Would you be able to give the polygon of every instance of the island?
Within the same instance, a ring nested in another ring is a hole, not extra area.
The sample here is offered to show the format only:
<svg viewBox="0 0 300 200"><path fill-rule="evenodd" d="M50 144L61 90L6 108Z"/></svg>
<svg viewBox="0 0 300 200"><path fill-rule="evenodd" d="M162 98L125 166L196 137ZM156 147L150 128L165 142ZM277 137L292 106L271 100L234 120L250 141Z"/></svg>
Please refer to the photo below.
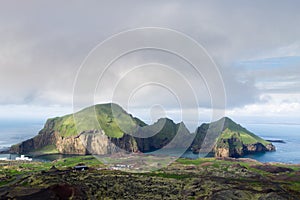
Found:
<svg viewBox="0 0 300 200"><path fill-rule="evenodd" d="M50 119L47 120L43 129L35 137L12 146L9 151L12 153L38 155L55 153L66 154L88 155L90 154L103 155L117 153L123 151L135 153L140 152L150 152L163 148L185 148L194 152L194 153L205 152L216 157L232 157L237 158L249 154L272 151L275 151L275 146L271 143L261 138L256 135L227 117L211 123L205 123L198 127L194 133L190 133L183 122L177 123L170 119L166 118L159 119L156 123L149 125L128 113L119 105L112 103L100 104L86 108L76 113ZM92 123L95 117L97 122ZM141 136L150 136L148 137L139 137Z"/></svg>
<svg viewBox="0 0 300 200"><path fill-rule="evenodd" d="M300 193L300 165L276 163L263 163L247 158L240 158L244 155L271 151L275 151L275 147L272 143L261 138L227 117L222 118L212 123L205 123L198 127L194 133L190 133L183 122L177 123L170 119L166 118L159 119L156 123L149 125L128 113L118 105L109 103L97 105L83 109L76 114L83 117L77 118L72 114L47 120L44 127L35 137L12 146L9 152L22 154L39 155L56 153L65 154L73 154L77 156L55 160L51 162L42 162L22 160L0 160L0 199L99 199L103 198L112 199L258 199L299 199ZM152 166L161 166L161 158L150 153L163 147L172 149L184 147L196 154L204 152L212 156L195 159L179 158L174 160L171 156L165 156L173 161L166 166L153 170ZM91 116L95 116L101 128L92 122ZM174 142L174 137L180 138ZM77 123L82 124L76 127ZM108 162L100 162L104 160Z"/></svg>

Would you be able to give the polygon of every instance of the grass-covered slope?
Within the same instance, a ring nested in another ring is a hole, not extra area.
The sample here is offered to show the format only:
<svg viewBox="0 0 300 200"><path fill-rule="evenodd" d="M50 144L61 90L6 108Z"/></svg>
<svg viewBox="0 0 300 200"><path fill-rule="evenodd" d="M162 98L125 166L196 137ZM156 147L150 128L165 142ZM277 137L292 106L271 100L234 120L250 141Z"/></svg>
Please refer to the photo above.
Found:
<svg viewBox="0 0 300 200"><path fill-rule="evenodd" d="M225 117L224 120L225 120L222 134L221 133L221 138L226 139L233 137L238 137L239 140L245 144L249 144L260 143L264 145L266 145L271 144L271 143L261 138L240 125L240 124L235 123L234 121L227 117Z"/></svg>
<svg viewBox="0 0 300 200"><path fill-rule="evenodd" d="M205 152L209 151L213 151L216 157L239 157L246 154L259 152L274 151L275 148L270 142L266 141L253 133L249 131L229 118L225 117L215 122L208 124L202 124L196 131L196 136L194 141L191 147L194 152L198 152L202 150ZM204 143L212 143L209 145Z"/></svg>
<svg viewBox="0 0 300 200"><path fill-rule="evenodd" d="M113 103L109 103L107 104L100 104L86 108L78 112L73 115L66 115L66 116L49 119L47 123L54 122L53 130L57 131L60 135L65 137L78 135L81 131L92 130L96 130L100 129L104 131L107 136L115 138L121 138L125 132L133 130L138 126L145 126L145 123L129 114L118 105ZM94 121L95 116L98 122Z"/></svg>

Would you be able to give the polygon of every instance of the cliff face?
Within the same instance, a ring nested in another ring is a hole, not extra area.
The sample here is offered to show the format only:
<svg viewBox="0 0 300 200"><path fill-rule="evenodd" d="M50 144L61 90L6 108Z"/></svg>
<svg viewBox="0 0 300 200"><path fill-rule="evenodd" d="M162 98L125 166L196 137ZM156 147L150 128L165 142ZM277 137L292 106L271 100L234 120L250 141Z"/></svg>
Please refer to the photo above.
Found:
<svg viewBox="0 0 300 200"><path fill-rule="evenodd" d="M249 154L251 153L262 152L274 151L276 150L275 146L270 143L271 144L264 145L260 143L257 143L253 144L249 144L245 145L244 151Z"/></svg>
<svg viewBox="0 0 300 200"><path fill-rule="evenodd" d="M217 157L235 157L235 158L243 156L248 154L252 154L256 153L261 152L275 151L275 147L271 144L266 145L266 146L260 143L248 144L243 144L243 142L235 138L229 138L231 139L226 139L221 141L222 145L219 142L216 146L214 150L216 158Z"/></svg>
<svg viewBox="0 0 300 200"><path fill-rule="evenodd" d="M64 154L76 154L80 155L93 154L98 154L100 155L113 153L120 152L124 150L131 152L138 152L137 144L133 137L127 136L120 138L110 138L100 131L94 130L84 132L78 136L74 137L62 137L59 133L54 131L41 133L37 136L33 138L16 145L13 145L10 150L11 153L30 153L34 152L43 154L42 149L47 146L54 145L59 153Z"/></svg>
<svg viewBox="0 0 300 200"><path fill-rule="evenodd" d="M114 153L123 151L134 152L138 151L137 145L133 138L129 136L124 136L121 138L110 138L103 133L103 131L95 130L86 131L75 137L67 137L69 138L58 137L56 144L58 151L63 154L94 154L101 155Z"/></svg>
<svg viewBox="0 0 300 200"><path fill-rule="evenodd" d="M220 142L219 140L214 149L215 155L215 157L239 157L244 155L244 146L242 142L238 139L234 137L233 138L225 139L219 139L221 140Z"/></svg>

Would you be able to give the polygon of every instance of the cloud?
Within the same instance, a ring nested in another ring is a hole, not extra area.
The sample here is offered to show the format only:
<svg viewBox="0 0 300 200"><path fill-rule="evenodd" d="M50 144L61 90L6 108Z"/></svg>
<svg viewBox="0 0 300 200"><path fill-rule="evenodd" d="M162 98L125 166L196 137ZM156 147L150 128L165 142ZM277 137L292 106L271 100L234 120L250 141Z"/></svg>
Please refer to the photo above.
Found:
<svg viewBox="0 0 300 200"><path fill-rule="evenodd" d="M300 116L299 117L300 109L300 94L268 94L268 97L263 96L260 98L264 98L265 102L253 104L248 104L241 108L235 108L227 111L227 114L233 117L238 118L242 121L246 123L263 123L286 124L299 124Z"/></svg>
<svg viewBox="0 0 300 200"><path fill-rule="evenodd" d="M254 86L263 93L285 93L289 94L292 93L299 93L300 89L300 56L290 56L288 57L274 57L248 61L238 62L237 66L244 69L246 74L247 74L255 79Z"/></svg>
<svg viewBox="0 0 300 200"><path fill-rule="evenodd" d="M300 30L299 23L300 17L298 9L300 2L291 0L283 1L255 1L244 2L231 0L227 1L191 1L187 3L180 1L88 1L90 2L75 1L71 4L59 1L31 1L23 2L15 1L3 2L0 11L0 102L1 106L10 105L32 105L48 107L59 105L67 107L72 107L72 100L73 84L80 64L92 48L111 35L132 28L150 26L166 27L180 31L190 36L205 47L219 67L224 80L227 97L227 109L231 110L244 108L250 105L262 105L271 93L294 94L299 93L299 63L295 63L295 59L300 55L299 40ZM210 97L204 83L192 74L188 74L187 64L172 58L165 54L144 52L118 61L106 77L102 94L110 94L111 86L127 72L126 67L155 61L172 66L177 66L192 84L198 84L196 91L201 109L210 109ZM158 101L170 110L178 108L176 101L170 100L171 96L165 94L165 90L149 88L140 94L146 101L135 101L136 105L150 104ZM174 83L174 86L184 95L187 91L184 86L176 82L176 77L169 74L161 74ZM130 86L141 77L122 83L123 91L129 90ZM278 105L270 100L269 104ZM99 98L99 102L108 100ZM293 98L291 103L297 103ZM193 105L188 100L186 104Z"/></svg>

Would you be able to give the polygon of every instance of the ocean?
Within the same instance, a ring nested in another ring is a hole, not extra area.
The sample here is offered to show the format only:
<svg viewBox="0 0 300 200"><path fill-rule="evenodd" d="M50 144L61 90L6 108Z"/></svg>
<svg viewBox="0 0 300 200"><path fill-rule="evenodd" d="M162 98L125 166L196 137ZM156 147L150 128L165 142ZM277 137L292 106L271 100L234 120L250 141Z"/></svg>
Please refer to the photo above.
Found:
<svg viewBox="0 0 300 200"><path fill-rule="evenodd" d="M43 128L44 124L44 122L40 122L36 121L32 122L33 121L26 121L17 120L13 121L0 121L0 150L6 149L6 148L11 146L12 145L28 139L37 135L39 131Z"/></svg>
<svg viewBox="0 0 300 200"><path fill-rule="evenodd" d="M273 143L276 148L276 152L270 152L252 155L244 156L246 157L255 159L261 162L279 162L295 164L300 164L300 125L275 124L247 124L246 128L256 134L265 139L281 139L286 143Z"/></svg>
<svg viewBox="0 0 300 200"><path fill-rule="evenodd" d="M289 125L267 124L243 124L244 127L261 137L265 139L279 139L284 141L286 143L273 143L276 147L276 151L245 156L245 157L255 159L261 162L279 162L295 164L300 164L300 125ZM14 122L0 122L0 150L5 149L12 145L20 142L30 138L38 134L39 130L43 129L44 122L16 121ZM43 161L50 161L58 158L69 157L62 155L53 155L49 156L45 156L33 159ZM199 155L194 154L191 152L186 152L182 157L190 158L194 159L199 157ZM6 157L10 157L10 155L13 159L16 155L0 154L0 158ZM171 154L173 152L168 152Z"/></svg>

